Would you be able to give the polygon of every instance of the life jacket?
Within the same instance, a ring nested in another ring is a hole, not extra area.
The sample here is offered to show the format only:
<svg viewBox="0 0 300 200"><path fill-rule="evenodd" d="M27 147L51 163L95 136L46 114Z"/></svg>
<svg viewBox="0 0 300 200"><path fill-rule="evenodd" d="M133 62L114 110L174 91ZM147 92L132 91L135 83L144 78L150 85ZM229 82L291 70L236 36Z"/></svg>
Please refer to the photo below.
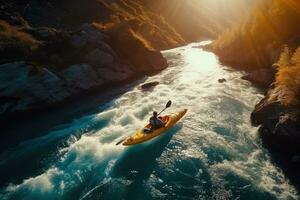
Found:
<svg viewBox="0 0 300 200"><path fill-rule="evenodd" d="M163 121L162 123L161 119L157 118L156 119L153 115L150 119L150 123L153 127L154 128L158 128L162 126L163 126Z"/></svg>

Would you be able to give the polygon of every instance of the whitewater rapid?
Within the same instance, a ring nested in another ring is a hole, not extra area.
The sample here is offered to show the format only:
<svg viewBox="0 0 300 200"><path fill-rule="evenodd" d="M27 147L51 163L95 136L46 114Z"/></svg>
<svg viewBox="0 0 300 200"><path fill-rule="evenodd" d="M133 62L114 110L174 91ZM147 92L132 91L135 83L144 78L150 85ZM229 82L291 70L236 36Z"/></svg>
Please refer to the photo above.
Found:
<svg viewBox="0 0 300 200"><path fill-rule="evenodd" d="M43 136L29 140L23 142L13 149L1 154L0 169L4 169L11 162L18 164L20 172L11 172L7 174L9 182L1 186L0 199L155 199L299 199L296 189L286 178L280 169L274 165L267 151L262 147L256 128L251 125L249 117L254 106L262 97L262 93L248 82L241 79L242 73L221 65L214 54L195 47L205 43L195 43L162 52L169 62L169 68L156 75L147 78L142 82L159 81L159 85L148 91L141 91L138 84L134 85L130 90L108 102L95 107L96 113L88 114L69 123L54 127ZM115 145L118 141L144 126L153 110L160 111L168 100L172 100L173 104L165 113L172 113L184 108L188 108L188 113L180 122L164 135L144 144L131 147L125 147L121 145ZM217 81L221 78L226 78L225 84ZM24 162L26 167L22 168Z"/></svg>

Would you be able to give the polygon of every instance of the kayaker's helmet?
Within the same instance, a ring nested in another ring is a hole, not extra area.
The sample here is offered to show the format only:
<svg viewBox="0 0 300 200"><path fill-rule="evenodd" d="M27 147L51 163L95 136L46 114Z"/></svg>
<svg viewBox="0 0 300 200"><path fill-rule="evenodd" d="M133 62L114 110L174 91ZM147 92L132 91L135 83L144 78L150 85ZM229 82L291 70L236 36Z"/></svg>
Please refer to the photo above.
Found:
<svg viewBox="0 0 300 200"><path fill-rule="evenodd" d="M153 113L154 118L155 116L156 118L158 114L155 110Z"/></svg>

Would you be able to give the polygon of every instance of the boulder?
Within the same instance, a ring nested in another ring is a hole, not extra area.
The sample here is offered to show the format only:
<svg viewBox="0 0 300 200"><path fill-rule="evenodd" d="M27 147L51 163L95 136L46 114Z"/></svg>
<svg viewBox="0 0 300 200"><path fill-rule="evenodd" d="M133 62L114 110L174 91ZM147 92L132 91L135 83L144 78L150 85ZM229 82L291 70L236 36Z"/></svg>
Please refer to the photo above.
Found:
<svg viewBox="0 0 300 200"><path fill-rule="evenodd" d="M146 90L154 87L160 83L157 81L153 81L151 82L150 82L143 84L139 87L141 87L141 89Z"/></svg>
<svg viewBox="0 0 300 200"><path fill-rule="evenodd" d="M28 65L24 62L12 62L14 63L9 63L0 65L0 90L2 94L10 95L15 92L15 90L25 84L30 73L33 69L32 65Z"/></svg>
<svg viewBox="0 0 300 200"><path fill-rule="evenodd" d="M114 62L114 59L112 55L107 53L104 51L98 48L96 48L85 56L85 61L93 66L102 67L108 66L112 66Z"/></svg>
<svg viewBox="0 0 300 200"><path fill-rule="evenodd" d="M247 72L247 74L243 76L242 75L242 79L247 80L253 83L263 87L268 87L273 81L274 83L275 71L276 70L269 68L263 68L265 69L261 69Z"/></svg>
<svg viewBox="0 0 300 200"><path fill-rule="evenodd" d="M36 106L36 104L46 104L54 102L59 101L70 95L64 85L63 81L54 73L42 67L39 71L32 66L23 62L16 62L14 63L8 63L0 66L0 96L5 97L6 101L2 101L0 106L1 114L12 112L24 111ZM9 98L12 101L8 101Z"/></svg>
<svg viewBox="0 0 300 200"><path fill-rule="evenodd" d="M222 79L218 79L218 81L219 83L223 83L227 81L225 78L220 78Z"/></svg>
<svg viewBox="0 0 300 200"><path fill-rule="evenodd" d="M59 72L55 73L45 68L41 67L38 68L24 62L14 62L0 65L0 115L33 110L37 108L42 108L62 101L72 96L81 94L83 92L94 87L100 86L106 83L118 82L126 80L134 74L126 68L128 67L120 64L118 66L119 71L117 71L108 67L93 67L87 64L83 64L73 65Z"/></svg>
<svg viewBox="0 0 300 200"><path fill-rule="evenodd" d="M34 76L30 77L26 84L28 89L29 89L28 93L31 93L31 95L34 99L32 100L36 101L40 101L48 103L52 103L63 100L64 99L70 95L70 94L64 83L64 81L54 73L46 68L42 68L38 74Z"/></svg>
<svg viewBox="0 0 300 200"><path fill-rule="evenodd" d="M264 143L269 146L273 149L279 152L284 153L293 154L300 153L300 131L299 110L294 107L287 106L281 103L281 97L283 92L280 87L274 87L269 89L264 98L256 105L254 110L251 114L251 120L254 125L261 125L260 132L262 136Z"/></svg>
<svg viewBox="0 0 300 200"><path fill-rule="evenodd" d="M288 112L288 110L285 106L280 103L280 98L282 94L282 90L278 87L275 87L273 84L272 87L270 87L266 93L264 98L256 105L254 110L251 114L251 120L254 125L257 125L262 124L267 121L273 121L277 123L277 122L279 118L283 113Z"/></svg>
<svg viewBox="0 0 300 200"><path fill-rule="evenodd" d="M131 76L131 73L124 72L120 71L114 71L108 68L98 68L96 69L99 76L106 82L114 82L123 81L127 79Z"/></svg>
<svg viewBox="0 0 300 200"><path fill-rule="evenodd" d="M46 27L41 27L37 28L32 28L28 31L31 31L33 35L40 39L46 40L50 40L56 37L57 37L58 34L60 34L60 31L59 31L54 28Z"/></svg>
<svg viewBox="0 0 300 200"><path fill-rule="evenodd" d="M146 51L144 55L146 63L146 70L151 71L159 71L164 69L168 67L168 65L167 61L159 51Z"/></svg>
<svg viewBox="0 0 300 200"><path fill-rule="evenodd" d="M159 71L166 68L168 65L166 60L161 53L153 48L150 43L145 40L142 35L138 32L133 31L131 27L128 23L124 22L115 27L111 35L113 41L112 44L114 49L122 59L126 60L131 66L132 71L142 74L147 74Z"/></svg>
<svg viewBox="0 0 300 200"><path fill-rule="evenodd" d="M78 65L73 65L62 71L61 76L66 82L66 83L73 93L79 93L78 89L79 90L85 90L95 86L99 86L99 85L103 84L103 80L98 76L96 71L89 65L85 64L82 64Z"/></svg>
<svg viewBox="0 0 300 200"><path fill-rule="evenodd" d="M90 24L85 24L81 26L78 31L75 32L71 40L72 45L75 47L79 48L83 47L88 44L97 45L97 44L104 45L101 43L103 39L104 41L105 36L102 32L97 29L97 28Z"/></svg>

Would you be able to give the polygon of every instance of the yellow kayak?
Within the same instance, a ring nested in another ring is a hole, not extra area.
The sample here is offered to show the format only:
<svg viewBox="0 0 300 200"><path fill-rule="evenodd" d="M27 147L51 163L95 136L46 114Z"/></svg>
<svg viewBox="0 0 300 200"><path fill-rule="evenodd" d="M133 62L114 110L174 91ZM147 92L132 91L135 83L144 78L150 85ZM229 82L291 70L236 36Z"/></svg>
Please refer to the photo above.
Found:
<svg viewBox="0 0 300 200"><path fill-rule="evenodd" d="M151 125L149 124L147 125L142 129L138 131L125 140L123 144L125 146L133 145L137 144L142 143L151 139L162 134L168 130L172 127L186 114L187 110L188 109L185 109L175 114L169 115L168 115L161 117L161 120L165 122L165 126L150 132L146 132L145 134L145 130L149 130L151 127Z"/></svg>

